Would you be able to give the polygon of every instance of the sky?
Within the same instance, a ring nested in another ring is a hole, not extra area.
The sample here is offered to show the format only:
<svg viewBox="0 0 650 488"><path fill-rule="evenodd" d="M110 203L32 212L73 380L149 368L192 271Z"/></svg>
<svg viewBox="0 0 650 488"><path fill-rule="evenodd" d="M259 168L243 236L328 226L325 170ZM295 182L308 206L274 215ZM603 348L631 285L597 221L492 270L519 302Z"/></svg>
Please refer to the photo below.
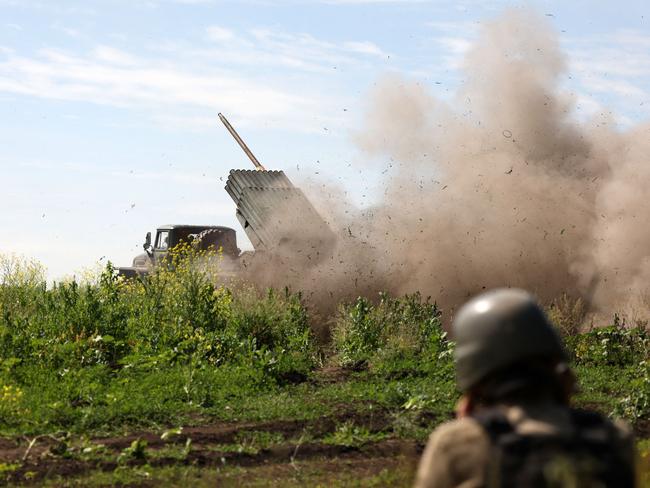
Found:
<svg viewBox="0 0 650 488"><path fill-rule="evenodd" d="M462 61L483 22L495 18L506 8L534 8L556 28L568 59L568 74L562 85L576 100L575 117L586 118L604 111L612 113L621 129L650 118L650 5L643 0L599 1L590 0L517 2L472 0L450 2L415 0L100 0L0 0L0 254L15 254L35 259L47 266L49 279L61 279L110 260L117 265L127 265L141 251L145 233L167 223L226 225L236 228L241 249L251 248L236 219L234 205L223 189L230 168L253 168L216 116L224 112L266 168L284 170L297 183L315 185L335 183L341 186L358 206L372 205L381 193L383 178L391 178L384 161L367 161L354 144L354 134L361 129L372 85L392 72L418 82L440 99L450 99L463 82Z"/></svg>

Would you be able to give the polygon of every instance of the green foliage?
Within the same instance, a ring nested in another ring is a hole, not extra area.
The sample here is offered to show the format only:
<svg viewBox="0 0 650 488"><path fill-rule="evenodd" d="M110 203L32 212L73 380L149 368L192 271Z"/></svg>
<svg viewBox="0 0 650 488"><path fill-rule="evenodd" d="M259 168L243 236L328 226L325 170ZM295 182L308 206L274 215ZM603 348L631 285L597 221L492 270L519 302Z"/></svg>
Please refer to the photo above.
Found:
<svg viewBox="0 0 650 488"><path fill-rule="evenodd" d="M442 327L438 308L427 300L423 301L420 293L397 299L381 294L377 305L371 304L367 299L360 297L353 304L341 306L333 332L334 348L341 366L357 366L366 362L377 372L389 375L397 375L418 372L424 373L444 369L451 371L452 347Z"/></svg>
<svg viewBox="0 0 650 488"><path fill-rule="evenodd" d="M6 481L12 473L20 469L21 465L20 463L12 463L0 462L0 481Z"/></svg>
<svg viewBox="0 0 650 488"><path fill-rule="evenodd" d="M23 392L20 388L12 385L5 385L0 388L0 417L11 417L23 414L24 413L21 407L21 403Z"/></svg>
<svg viewBox="0 0 650 488"><path fill-rule="evenodd" d="M157 450L153 450L149 455L152 458L162 459L161 458L173 459L177 461L186 461L192 450L192 438L187 437L184 444L171 444Z"/></svg>
<svg viewBox="0 0 650 488"><path fill-rule="evenodd" d="M242 453L254 455L275 445L279 445L285 440L283 435L279 433L264 431L247 431L245 430L238 433L235 437L235 442L231 444L218 444L211 449L221 452L227 452Z"/></svg>
<svg viewBox="0 0 650 488"><path fill-rule="evenodd" d="M614 409L613 415L625 418L633 422L637 422L638 420L650 418L650 359L646 359L638 363L637 367L633 369L631 377L631 387L618 402Z"/></svg>
<svg viewBox="0 0 650 488"><path fill-rule="evenodd" d="M263 292L244 286L231 290L220 286L205 263L219 256L182 246L170 253L168 266L159 268L142 280L123 280L109 264L97 278L83 283L72 281L46 285L42 268L35 263L14 258L0 258L0 433L35 436L63 431L73 434L140 428L162 429L215 417L225 420L313 419L338 414L342 407L366 413L375 407L390 419L384 434L423 440L434 425L449 417L458 397L453 372L453 344L447 339L436 305L416 294L396 299L381 293L376 304L364 298L340 306L333 329L332 351L344 373L332 383L319 379L320 352L311 333L308 315L299 294L273 290ZM583 389L577 402L638 421L650 415L649 332L644 327L628 327L616 317L612 326L577 333L584 316L584 305L562 297L549 313L562 331ZM357 425L342 426L334 437L351 445L370 434ZM260 438L236 440L237 449L262 450L272 440ZM100 455L92 446L68 446L64 453L78 457L86 449L89 457ZM180 447L174 456L187 456Z"/></svg>
<svg viewBox="0 0 650 488"><path fill-rule="evenodd" d="M170 252L173 267L161 267L144 279L126 281L115 275L110 263L101 276L98 284L58 283L47 289L43 283L23 282L19 291L13 285L0 288L0 352L2 358L15 358L56 369L103 365L113 368L125 365L150 361L176 362L196 358L214 365L218 365L253 356L257 351L270 351L274 356L270 363L278 362L283 353L298 353L309 366L314 352L306 313L299 296L270 291L264 296L251 289L244 289L235 294L214 284L209 273L197 268L195 250L181 248ZM30 291L18 307L14 295L20 295L24 288Z"/></svg>
<svg viewBox="0 0 650 488"><path fill-rule="evenodd" d="M143 461L147 459L147 454L146 450L148 443L144 440L139 438L131 442L130 446L122 450L117 459L118 464L123 464L128 462L132 460Z"/></svg>
<svg viewBox="0 0 650 488"><path fill-rule="evenodd" d="M386 434L382 433L373 433L366 427L355 425L352 421L347 421L338 426L334 432L323 440L324 443L348 447L357 448L362 446L370 442L376 442L386 437Z"/></svg>
<svg viewBox="0 0 650 488"><path fill-rule="evenodd" d="M650 358L650 334L645 326L628 327L616 315L612 326L593 328L588 332L567 337L565 343L576 364L608 365L613 366L627 366L635 364L642 358Z"/></svg>
<svg viewBox="0 0 650 488"><path fill-rule="evenodd" d="M82 284L74 281L46 285L42 271L35 264L14 259L0 260L0 429L29 431L43 429L93 428L118 420L124 423L147 424L169 419L176 413L217 405L231 397L245 396L244 390L252 391L304 380L317 363L317 351L300 295L270 290L264 293L243 286L234 292L218 285L205 263L215 254L182 245L169 253L168 266L158 268L144 279L126 280L117 276L110 263L96 280Z"/></svg>
<svg viewBox="0 0 650 488"><path fill-rule="evenodd" d="M235 440L239 447L239 452L247 452L255 454L262 450L267 449L275 445L281 444L284 440L284 436L279 433L264 431L242 431L236 435Z"/></svg>
<svg viewBox="0 0 650 488"><path fill-rule="evenodd" d="M584 391L582 395L608 405L608 412L633 422L650 417L650 346L650 331L643 325L629 327L615 314L612 326L593 328L587 332L565 337L567 348L578 370ZM605 389L609 390L603 395L594 395L595 392L601 392Z"/></svg>
<svg viewBox="0 0 650 488"><path fill-rule="evenodd" d="M175 428L167 429L160 436L161 440L166 441L171 440L181 435L181 434L183 430L183 426Z"/></svg>

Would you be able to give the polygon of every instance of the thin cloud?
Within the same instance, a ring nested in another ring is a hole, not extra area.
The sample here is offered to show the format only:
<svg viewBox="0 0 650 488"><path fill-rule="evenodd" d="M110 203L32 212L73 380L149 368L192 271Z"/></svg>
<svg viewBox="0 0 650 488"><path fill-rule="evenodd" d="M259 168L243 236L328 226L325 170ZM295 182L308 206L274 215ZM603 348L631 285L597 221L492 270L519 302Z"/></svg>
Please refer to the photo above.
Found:
<svg viewBox="0 0 650 488"><path fill-rule="evenodd" d="M403 4L407 3L418 4L425 3L430 0L320 0L319 4L320 3L338 5L351 5L374 4Z"/></svg>
<svg viewBox="0 0 650 488"><path fill-rule="evenodd" d="M460 69L466 53L472 45L478 33L481 23L477 21L428 21L425 25L437 33L429 40L433 45L442 50L440 57L442 61L441 66L448 70L454 71Z"/></svg>
<svg viewBox="0 0 650 488"><path fill-rule="evenodd" d="M381 48L374 43L367 41L361 42L347 42L343 44L343 48L350 52L369 55L374 56L386 57L388 54L384 52Z"/></svg>
<svg viewBox="0 0 650 488"><path fill-rule="evenodd" d="M220 217L223 221L226 217L231 218L233 213L233 206L231 202L217 202L213 200L196 200L175 204L173 210L178 214L191 216L194 218L207 218L213 221L217 221Z"/></svg>
<svg viewBox="0 0 650 488"><path fill-rule="evenodd" d="M28 55L0 48L0 92L40 98L81 102L146 110L153 121L167 127L200 130L213 127L212 115L221 110L241 120L240 124L264 126L270 121L277 127L305 132L322 132L324 126L342 125L340 111L332 107L350 103L326 88L341 69L376 72L380 69L379 60L390 55L370 40L351 40L336 42L320 39L305 33L294 33L268 28L258 28L238 32L222 24L205 27L204 43L170 42L147 46L146 56L105 44L97 45L84 52L47 48Z"/></svg>
<svg viewBox="0 0 650 488"><path fill-rule="evenodd" d="M596 38L576 38L568 37L563 40L572 60L574 69L591 73L606 74L610 76L641 77L650 77L650 58L647 53L650 46L650 35L636 31L627 30Z"/></svg>
<svg viewBox="0 0 650 488"><path fill-rule="evenodd" d="M77 5L62 5L66 2L58 2L60 3L44 0L0 0L0 6L5 6L13 8L17 8L42 12L65 15L75 15L94 16L97 12L96 10L85 5L81 6Z"/></svg>
<svg viewBox="0 0 650 488"><path fill-rule="evenodd" d="M650 36L643 32L628 29L597 37L585 37L577 38L568 36L562 40L569 55L570 69L575 83L580 91L595 95L599 99L608 99L608 106L613 104L621 108L633 118L645 118L650 112L650 93L647 88L650 84L650 58L647 53L650 46ZM631 125L630 121L619 117L619 122L625 126Z"/></svg>
<svg viewBox="0 0 650 488"><path fill-rule="evenodd" d="M341 64L352 65L363 61L368 58L379 56L383 57L389 55L377 45L370 41L347 41L340 43L320 40L307 33L291 33L283 31L265 28L250 29L249 34L253 39L256 50L262 50L275 55L281 58L293 60L296 66L301 66L306 68L318 66L330 70L332 65Z"/></svg>
<svg viewBox="0 0 650 488"><path fill-rule="evenodd" d="M442 47L444 54L442 56L445 66L450 69L459 69L465 56L465 55L472 45L472 41L469 39L461 37L441 37L436 39L437 43Z"/></svg>
<svg viewBox="0 0 650 488"><path fill-rule="evenodd" d="M609 93L613 93L622 97L633 97L639 99L643 99L648 98L648 92L636 85L625 80L619 79L608 79L604 77L598 77L596 78L591 78L583 81L583 85L591 91L596 92Z"/></svg>
<svg viewBox="0 0 650 488"><path fill-rule="evenodd" d="M234 38L234 34L232 30L225 28L221 26L211 26L206 29L206 35L209 41L219 42L228 41Z"/></svg>
<svg viewBox="0 0 650 488"><path fill-rule="evenodd" d="M297 94L286 88L274 88L263 82L250 79L226 70L204 69L200 72L172 62L143 60L114 49L103 46L94 49L90 55L76 56L63 51L48 49L40 51L35 57L25 57L5 52L5 60L0 62L0 91L42 98L76 101L125 107L142 107L154 110L173 106L202 108L212 112L223 111L251 120L263 121L272 116L280 118L297 113L309 114L322 108L319 104L319 98L313 94ZM300 129L303 121L294 128Z"/></svg>
<svg viewBox="0 0 650 488"><path fill-rule="evenodd" d="M425 25L436 30L441 31L447 34L466 36L475 35L477 28L482 24L478 21L443 21L438 20L434 21L428 21Z"/></svg>
<svg viewBox="0 0 650 488"><path fill-rule="evenodd" d="M57 24L52 25L53 30L60 32L71 38L78 38L82 36L81 32L79 30L64 26Z"/></svg>
<svg viewBox="0 0 650 488"><path fill-rule="evenodd" d="M125 52L121 50L107 46L101 45L103 46L97 46L93 51L93 55L97 60L107 62L107 63L116 65L133 66L137 64L137 59Z"/></svg>
<svg viewBox="0 0 650 488"><path fill-rule="evenodd" d="M51 162L43 160L14 162L15 167L40 171L58 171L68 176L77 175L90 175L95 177L110 178L124 182L130 180L144 181L153 183L160 182L179 184L185 184L195 187L199 185L204 186L214 186L214 177L207 176L205 172L182 170L148 170L144 171L136 170L111 169L100 165L88 162ZM26 200L31 198L25 195Z"/></svg>

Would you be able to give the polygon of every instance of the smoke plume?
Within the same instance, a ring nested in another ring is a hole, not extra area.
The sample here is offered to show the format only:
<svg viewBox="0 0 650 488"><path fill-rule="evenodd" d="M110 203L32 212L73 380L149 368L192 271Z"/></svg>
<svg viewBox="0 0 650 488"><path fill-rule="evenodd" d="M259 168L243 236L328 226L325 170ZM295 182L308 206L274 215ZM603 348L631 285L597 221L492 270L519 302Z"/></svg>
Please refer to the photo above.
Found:
<svg viewBox="0 0 650 488"><path fill-rule="evenodd" d="M368 160L394 166L380 205L361 211L347 203L338 189L330 186L314 202L338 235L337 245L320 262L301 267L289 280L318 300L337 299L384 290L397 294L420 291L449 309L476 292L498 286L516 286L529 289L546 301L566 292L583 298L595 309L609 313L647 292L650 275L650 199L646 195L650 182L650 124L622 131L604 116L585 123L577 120L574 109L575 99L560 88L568 67L554 31L542 16L523 10L510 10L492 22L484 23L478 39L465 57L463 71L464 82L452 101L441 101L419 83L394 75L383 77L370 95L363 129L353 137Z"/></svg>

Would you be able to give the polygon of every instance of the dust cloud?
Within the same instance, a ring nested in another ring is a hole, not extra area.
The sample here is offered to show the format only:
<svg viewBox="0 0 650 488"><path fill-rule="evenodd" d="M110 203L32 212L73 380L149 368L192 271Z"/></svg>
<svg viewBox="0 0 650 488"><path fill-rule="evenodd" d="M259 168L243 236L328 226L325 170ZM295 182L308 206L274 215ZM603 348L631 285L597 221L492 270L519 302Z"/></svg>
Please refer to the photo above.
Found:
<svg viewBox="0 0 650 488"><path fill-rule="evenodd" d="M283 262L272 279L289 281L320 303L385 290L398 295L421 290L449 311L470 295L495 286L522 286L546 301L565 293L583 298L593 309L609 313L629 306L648 291L650 272L650 197L650 123L620 131L610 117L602 114L585 123L576 117L576 98L561 87L568 68L556 34L544 17L530 11L516 8L483 25L479 37L464 58L462 86L450 102L435 97L422 83L394 75L385 76L368 97L364 126L353 138L366 159L391 170L378 205L361 211L347 202L341 190L329 184L317 194L306 192L338 236L334 249L327 250L320 261L300 266Z"/></svg>

